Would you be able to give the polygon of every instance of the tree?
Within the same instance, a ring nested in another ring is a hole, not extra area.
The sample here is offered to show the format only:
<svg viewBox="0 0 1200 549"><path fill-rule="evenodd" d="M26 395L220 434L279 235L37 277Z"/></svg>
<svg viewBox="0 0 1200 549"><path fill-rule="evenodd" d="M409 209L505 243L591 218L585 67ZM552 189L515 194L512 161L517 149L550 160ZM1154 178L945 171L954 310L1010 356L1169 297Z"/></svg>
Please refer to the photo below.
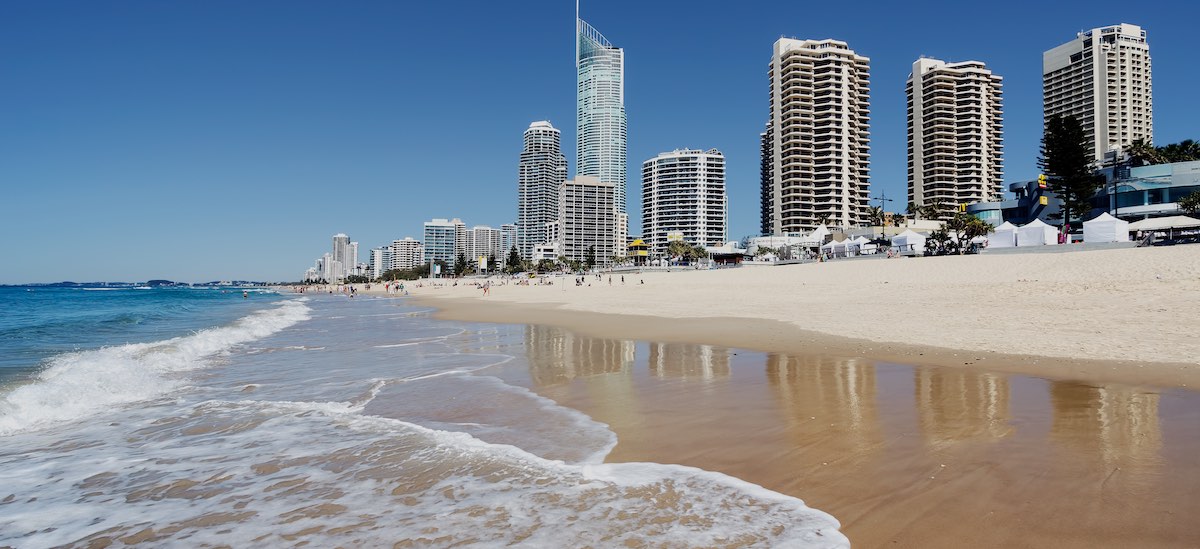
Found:
<svg viewBox="0 0 1200 549"><path fill-rule="evenodd" d="M518 252L514 244L510 249L507 256L505 270L510 274L518 273L522 267L522 261Z"/></svg>
<svg viewBox="0 0 1200 549"><path fill-rule="evenodd" d="M593 244L586 249L584 263L589 270L593 268L596 262L596 250Z"/></svg>
<svg viewBox="0 0 1200 549"><path fill-rule="evenodd" d="M468 261L464 252L459 252L456 257L455 264L453 270L455 276L457 277L461 276L469 267Z"/></svg>
<svg viewBox="0 0 1200 549"><path fill-rule="evenodd" d="M1132 142L1125 151L1129 154L1134 166L1139 166L1159 164L1163 163L1164 161L1158 149L1143 140L1139 139Z"/></svg>
<svg viewBox="0 0 1200 549"><path fill-rule="evenodd" d="M1200 209L1200 191L1195 191L1185 196L1177 201L1179 208L1183 211L1189 214L1196 214Z"/></svg>
<svg viewBox="0 0 1200 549"><path fill-rule="evenodd" d="M687 257L691 249L691 246L681 240L673 240L668 243L667 252L670 257L684 259Z"/></svg>
<svg viewBox="0 0 1200 549"><path fill-rule="evenodd" d="M972 215L964 212L957 212L948 220L942 224L942 230L957 240L956 248L960 255L964 253L971 239L981 236L986 236L991 230L991 225Z"/></svg>
<svg viewBox="0 0 1200 549"><path fill-rule="evenodd" d="M874 226L884 226L884 212L882 207L876 206L869 207L867 217L869 225Z"/></svg>
<svg viewBox="0 0 1200 549"><path fill-rule="evenodd" d="M1178 143L1166 145L1157 149L1163 163L1186 162L1191 161L1200 160L1200 144L1193 140L1188 139Z"/></svg>
<svg viewBox="0 0 1200 549"><path fill-rule="evenodd" d="M489 272L493 270L498 270L497 258L494 252L489 254L488 263L488 270Z"/></svg>
<svg viewBox="0 0 1200 549"><path fill-rule="evenodd" d="M1101 178L1093 173L1092 158L1087 149L1087 137L1081 124L1072 116L1062 117L1054 116L1047 123L1042 142L1038 166L1048 177L1048 187L1063 202L1062 211L1056 218L1061 218L1066 228L1074 217L1082 217L1091 210L1090 199L1101 186Z"/></svg>
<svg viewBox="0 0 1200 549"><path fill-rule="evenodd" d="M345 282L350 284L361 283L366 283L371 281L364 275L350 275L345 278Z"/></svg>
<svg viewBox="0 0 1200 549"><path fill-rule="evenodd" d="M927 246L928 249L938 254L948 252L952 240L948 230L943 227L930 233L927 240L931 245Z"/></svg>
<svg viewBox="0 0 1200 549"><path fill-rule="evenodd" d="M548 259L543 259L538 261L536 268L537 272L542 273L549 272L557 269L557 265L554 260Z"/></svg>

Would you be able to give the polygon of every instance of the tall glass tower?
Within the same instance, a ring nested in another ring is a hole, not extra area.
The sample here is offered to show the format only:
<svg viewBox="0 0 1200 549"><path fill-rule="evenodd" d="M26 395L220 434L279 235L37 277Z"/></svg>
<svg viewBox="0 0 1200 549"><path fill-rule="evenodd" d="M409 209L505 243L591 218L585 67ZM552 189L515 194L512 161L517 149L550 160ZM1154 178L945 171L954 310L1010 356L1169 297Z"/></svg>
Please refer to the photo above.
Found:
<svg viewBox="0 0 1200 549"><path fill-rule="evenodd" d="M603 35L577 16L577 163L576 168L577 174L595 177L614 186L616 211L623 214L626 210L627 123L624 102L623 73L624 50L613 46Z"/></svg>

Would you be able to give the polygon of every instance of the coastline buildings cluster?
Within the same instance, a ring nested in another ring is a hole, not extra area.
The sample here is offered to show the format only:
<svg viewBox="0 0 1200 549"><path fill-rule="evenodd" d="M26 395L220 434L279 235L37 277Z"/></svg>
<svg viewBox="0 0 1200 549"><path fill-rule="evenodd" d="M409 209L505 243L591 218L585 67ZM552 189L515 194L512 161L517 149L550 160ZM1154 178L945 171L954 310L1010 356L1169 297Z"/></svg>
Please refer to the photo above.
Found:
<svg viewBox="0 0 1200 549"><path fill-rule="evenodd" d="M516 221L496 229L482 225L468 229L461 220L440 218L425 222L422 241L406 238L372 250L369 262L359 265L344 234L335 237L333 251L320 259L309 274L327 278L359 274L375 277L388 270L443 263L451 267L463 256L480 269L503 267L514 248L522 261L563 260L606 266L626 261L631 243L651 258L666 257L671 240L682 240L690 246L721 247L729 239L725 157L715 149L678 149L642 162L641 236L630 235L626 199L628 121L624 101L625 52L576 14L576 174L571 178L560 131L547 120L534 121L525 129L518 164ZM882 210L890 199L870 196L870 59L838 39L775 41L767 72L770 89L767 124L760 136L760 231L763 237L793 238L820 233L828 241L828 228L845 230L880 225L893 214ZM1027 183L1004 186L1004 132L1003 78L979 60L953 61L917 58L907 79L907 207L934 223L965 210L997 225L1007 217L1044 217L1055 208L1026 196L1019 209L1004 201L1006 191L1027 194ZM1145 30L1124 23L1086 31L1043 53L1043 117L1073 116L1083 124L1096 167L1119 165L1136 142L1153 142L1151 63Z"/></svg>

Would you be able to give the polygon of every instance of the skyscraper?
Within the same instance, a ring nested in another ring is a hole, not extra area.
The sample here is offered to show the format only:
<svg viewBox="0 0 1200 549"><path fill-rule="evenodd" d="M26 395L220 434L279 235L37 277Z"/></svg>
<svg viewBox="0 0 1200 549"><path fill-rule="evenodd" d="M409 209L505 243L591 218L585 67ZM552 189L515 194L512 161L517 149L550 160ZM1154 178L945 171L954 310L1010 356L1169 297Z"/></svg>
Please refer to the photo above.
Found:
<svg viewBox="0 0 1200 549"><path fill-rule="evenodd" d="M596 265L607 264L616 251L617 217L613 212L615 196L614 185L589 176L578 176L573 180L565 180L561 187L558 229L561 254L572 260L584 262L589 248L594 247Z"/></svg>
<svg viewBox="0 0 1200 549"><path fill-rule="evenodd" d="M685 242L694 245L718 246L724 244L727 236L727 203L725 177L725 157L716 148L705 151L693 150L677 150L661 154L644 162L642 170L642 193L643 237L655 255L665 255L668 244L667 235L671 232L681 232Z"/></svg>
<svg viewBox="0 0 1200 549"><path fill-rule="evenodd" d="M567 162L561 151L560 132L547 121L532 122L524 134L524 146L520 156L518 186L517 248L522 257L527 259L531 258L535 246L549 241L545 225L558 220L559 188L567 176Z"/></svg>
<svg viewBox="0 0 1200 549"><path fill-rule="evenodd" d="M915 62L906 87L908 102L908 201L918 206L940 205L940 217L945 220L954 214L959 204L996 200L1003 194L1003 157L1002 78L994 74L978 61L947 63L938 59L922 58Z"/></svg>
<svg viewBox="0 0 1200 549"><path fill-rule="evenodd" d="M412 269L426 262L424 258L424 249L422 243L406 236L403 240L394 240L389 248L390 269L401 269L403 270Z"/></svg>
<svg viewBox="0 0 1200 549"><path fill-rule="evenodd" d="M1103 162L1107 153L1125 148L1134 141L1141 140L1151 144L1153 137L1151 62L1145 31L1138 26L1124 23L1079 33L1075 39L1043 53L1043 100L1044 122L1055 116L1073 116L1080 122L1089 138L1089 150L1098 163Z"/></svg>
<svg viewBox="0 0 1200 549"><path fill-rule="evenodd" d="M627 123L624 102L624 60L623 49L613 46L603 35L577 16L577 157L576 174L595 177L600 181L614 186L616 212L626 213Z"/></svg>
<svg viewBox="0 0 1200 549"><path fill-rule="evenodd" d="M466 254L467 250L466 228L464 223L459 219L448 220L443 218L437 218L423 223L423 257L425 264L437 260L444 261L448 267L453 267L459 253Z"/></svg>
<svg viewBox="0 0 1200 549"><path fill-rule="evenodd" d="M860 225L865 221L869 196L869 59L857 54L843 41L780 39L775 44L769 72L771 86L770 103L770 125L765 138L770 140L770 186L763 185L763 199L770 207L762 224L774 234L796 233L810 230L823 223L847 227Z"/></svg>
<svg viewBox="0 0 1200 549"><path fill-rule="evenodd" d="M330 265L326 269L327 280L332 283L334 280L343 278L346 274L346 269L349 265L349 249L350 241L347 235L340 233L333 236L332 241L332 249Z"/></svg>

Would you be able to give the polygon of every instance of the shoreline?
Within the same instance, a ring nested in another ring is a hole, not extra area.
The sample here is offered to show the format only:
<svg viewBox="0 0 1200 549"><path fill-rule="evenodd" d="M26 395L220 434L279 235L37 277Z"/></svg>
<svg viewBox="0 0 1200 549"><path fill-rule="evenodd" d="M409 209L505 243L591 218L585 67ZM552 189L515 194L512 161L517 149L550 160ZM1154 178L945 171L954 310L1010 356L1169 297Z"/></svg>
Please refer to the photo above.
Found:
<svg viewBox="0 0 1200 549"><path fill-rule="evenodd" d="M445 320L513 324L528 324L561 328L586 337L670 343L702 344L767 353L804 354L827 358L857 358L904 365L957 368L971 371L1015 374L1054 380L1101 384L1106 383L1200 390L1200 368L1188 363L1143 363L1135 361L1080 359L966 350L856 339L800 329L789 323L767 319L710 317L694 318L667 318L645 315L601 313L566 309L559 304L541 303L535 305L452 297L434 297L414 295L409 297L417 304L434 308L433 318Z"/></svg>
<svg viewBox="0 0 1200 549"><path fill-rule="evenodd" d="M883 361L999 371L1057 379L1200 388L1200 341L1193 328L1200 325L1200 245L1163 248L1128 248L1045 254L1009 254L845 261L769 267L582 275L583 285L574 284L575 275L551 277L555 285L519 285L507 278L426 280L405 283L412 298L441 311L438 318L562 326L582 334L630 339L712 344L768 352L792 352L866 358ZM476 284L491 280L489 295L484 296ZM374 286L367 294L388 295L382 286Z"/></svg>

